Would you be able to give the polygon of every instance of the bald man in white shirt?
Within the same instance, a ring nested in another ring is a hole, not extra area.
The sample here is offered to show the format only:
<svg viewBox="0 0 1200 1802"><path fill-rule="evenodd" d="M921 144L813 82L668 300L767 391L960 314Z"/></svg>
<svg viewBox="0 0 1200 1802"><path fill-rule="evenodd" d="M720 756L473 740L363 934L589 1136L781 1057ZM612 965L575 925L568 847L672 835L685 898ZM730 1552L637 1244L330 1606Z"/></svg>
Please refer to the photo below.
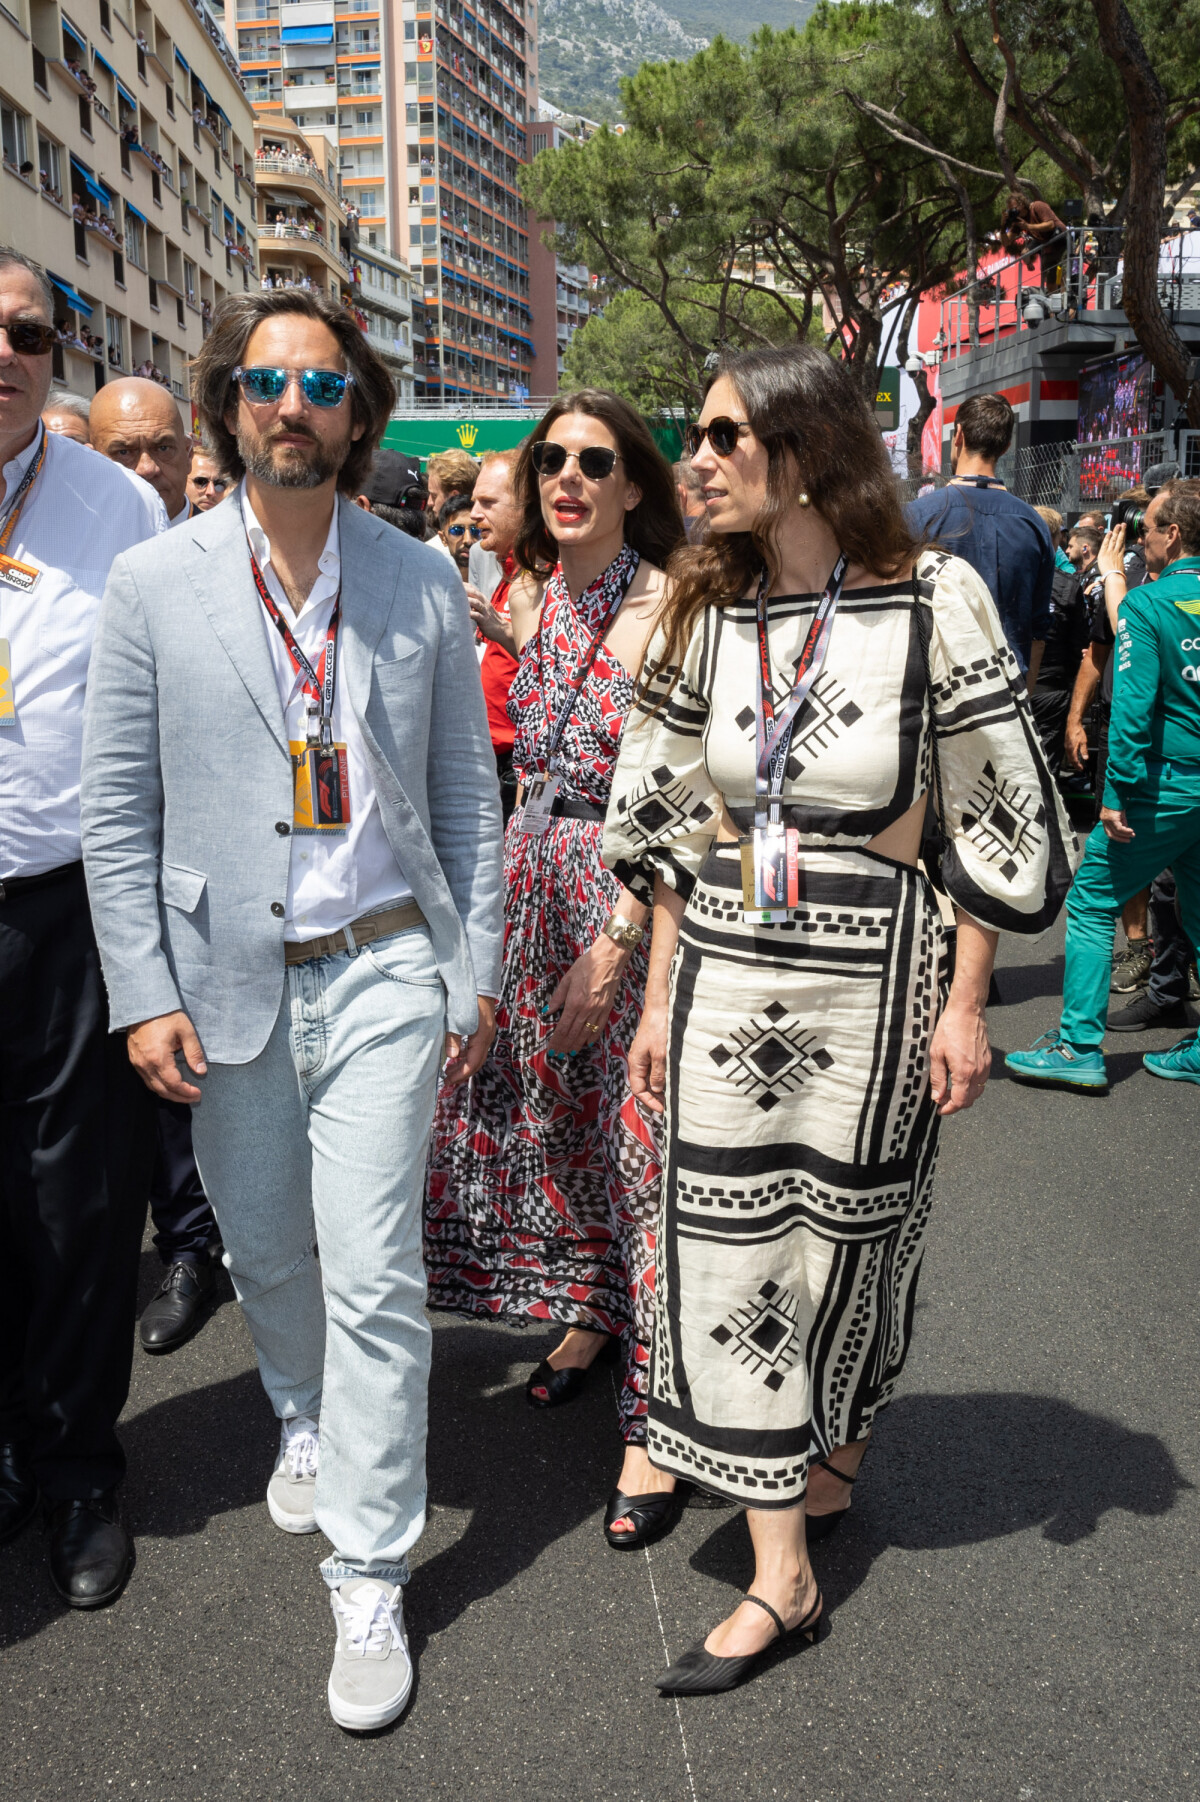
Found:
<svg viewBox="0 0 1200 1802"><path fill-rule="evenodd" d="M112 1037L81 862L79 803L84 699L94 627L110 564L119 553L166 529L166 512L151 488L40 423L50 384L54 336L50 286L42 268L21 253L0 246L0 1005L5 1055L0 1084L0 1188L6 1251L0 1263L0 1541L17 1536L44 1504L51 1578L63 1599L74 1608L99 1608L120 1595L133 1564L133 1546L119 1520L117 1493L125 1462L114 1428L128 1393L139 1252L153 1144L153 1112L118 1039Z"/></svg>

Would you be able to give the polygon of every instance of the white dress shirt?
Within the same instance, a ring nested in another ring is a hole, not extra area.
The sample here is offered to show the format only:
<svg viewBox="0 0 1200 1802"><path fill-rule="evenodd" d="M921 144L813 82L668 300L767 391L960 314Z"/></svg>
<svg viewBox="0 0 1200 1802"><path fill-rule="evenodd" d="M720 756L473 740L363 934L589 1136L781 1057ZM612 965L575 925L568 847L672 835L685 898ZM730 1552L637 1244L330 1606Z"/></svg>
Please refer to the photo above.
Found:
<svg viewBox="0 0 1200 1802"><path fill-rule="evenodd" d="M385 833L359 724L345 694L341 671L338 666L332 720L334 740L346 746L350 795L350 827L341 834L292 834L284 936L289 942L301 942L339 930L364 915L413 897ZM242 506L249 542L267 587L302 652L318 672L341 575L338 517L336 504L314 587L296 615L271 564L270 542L254 514L242 484L236 500ZM260 602L259 607L291 743L304 743L307 735L307 705L302 681L280 632ZM338 640L346 628L343 617Z"/></svg>
<svg viewBox="0 0 1200 1802"><path fill-rule="evenodd" d="M9 643L16 718L0 725L0 878L43 874L81 859L79 800L83 709L88 665L99 607L111 564L119 554L168 527L163 503L149 485L72 439L49 432L42 471L25 498L6 554L43 571L32 590L24 593L0 583L0 637ZM42 440L40 431L30 446L3 466L4 498L0 503L1 524Z"/></svg>

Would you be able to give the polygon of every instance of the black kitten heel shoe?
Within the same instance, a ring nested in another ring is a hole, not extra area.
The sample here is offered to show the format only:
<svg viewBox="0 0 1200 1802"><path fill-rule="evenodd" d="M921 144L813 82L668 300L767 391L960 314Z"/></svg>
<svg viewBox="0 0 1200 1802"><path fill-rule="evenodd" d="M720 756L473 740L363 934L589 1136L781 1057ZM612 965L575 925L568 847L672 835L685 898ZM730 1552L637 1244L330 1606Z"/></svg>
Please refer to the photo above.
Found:
<svg viewBox="0 0 1200 1802"><path fill-rule="evenodd" d="M814 1607L802 1621L789 1630L772 1606L751 1593L742 1599L756 1604L770 1616L778 1631L778 1637L758 1653L735 1657L721 1657L706 1650L702 1640L693 1646L654 1681L663 1695L688 1695L721 1693L735 1688L747 1678L753 1669L769 1657L774 1657L785 1642L798 1640L804 1645L816 1645L827 1630L823 1609L823 1599L819 1591Z"/></svg>
<svg viewBox="0 0 1200 1802"><path fill-rule="evenodd" d="M806 1516L806 1542L810 1545L827 1538L834 1533L842 1522L849 1508L848 1506L817 1516ZM857 1481L857 1474L852 1476L838 1469L822 1458L815 1461L819 1466L846 1484L851 1486Z"/></svg>
<svg viewBox="0 0 1200 1802"><path fill-rule="evenodd" d="M674 1491L653 1493L640 1496L627 1496L618 1487L612 1492L605 1513L604 1526L606 1542L615 1549L640 1549L662 1538L672 1530L680 1518L689 1488L689 1484L678 1482ZM633 1532L613 1532L614 1522L628 1517L634 1524Z"/></svg>
<svg viewBox="0 0 1200 1802"><path fill-rule="evenodd" d="M620 1340L605 1334L606 1342L588 1367L569 1366L556 1370L546 1359L540 1363L527 1381L525 1388L527 1400L536 1408L552 1408L573 1401L583 1391L596 1367L613 1361L618 1354Z"/></svg>

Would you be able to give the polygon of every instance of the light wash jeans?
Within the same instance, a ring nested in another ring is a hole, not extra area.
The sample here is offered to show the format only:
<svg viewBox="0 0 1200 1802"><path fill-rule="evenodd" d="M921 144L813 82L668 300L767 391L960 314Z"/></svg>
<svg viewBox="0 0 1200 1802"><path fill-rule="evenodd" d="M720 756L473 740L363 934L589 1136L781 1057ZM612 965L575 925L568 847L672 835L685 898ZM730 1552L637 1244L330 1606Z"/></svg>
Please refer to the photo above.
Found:
<svg viewBox="0 0 1200 1802"><path fill-rule="evenodd" d="M278 1020L262 1053L247 1065L210 1065L193 1118L193 1142L201 1175L220 1228L228 1267L254 1341L264 1386L278 1417L320 1416L320 1455L315 1502L316 1521L335 1549L320 1569L330 1585L368 1573L394 1583L408 1581L407 1553L425 1527L427 1400L431 1350L422 1249L424 1172L443 1042L446 1000L427 930L422 925L362 948L289 968Z"/></svg>

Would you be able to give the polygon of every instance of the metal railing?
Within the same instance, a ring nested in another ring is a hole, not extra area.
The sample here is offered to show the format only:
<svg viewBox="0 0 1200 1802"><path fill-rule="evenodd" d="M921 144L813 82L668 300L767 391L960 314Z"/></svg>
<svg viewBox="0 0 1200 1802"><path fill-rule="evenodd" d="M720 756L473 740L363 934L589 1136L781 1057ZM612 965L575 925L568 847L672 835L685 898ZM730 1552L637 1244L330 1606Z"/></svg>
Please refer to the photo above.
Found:
<svg viewBox="0 0 1200 1802"><path fill-rule="evenodd" d="M1165 461L1177 461L1186 477L1200 477L1200 430L1185 429L1081 444L1066 440L1024 447L1016 452L1011 472L1001 469L1000 474L1008 474L1012 491L1031 505L1052 507L1067 515L1104 502L1119 490L1139 485L1150 468Z"/></svg>
<svg viewBox="0 0 1200 1802"><path fill-rule="evenodd" d="M1092 227L1069 226L1042 245L1004 258L985 252L972 278L961 277L957 291L945 294L940 304L939 332L935 345L946 358L994 350L1017 334L1057 322L1074 321L1091 312L1121 308L1124 277L1120 268L1122 227L1105 225ZM1161 241L1159 291L1168 313L1200 307L1200 259L1178 236Z"/></svg>

